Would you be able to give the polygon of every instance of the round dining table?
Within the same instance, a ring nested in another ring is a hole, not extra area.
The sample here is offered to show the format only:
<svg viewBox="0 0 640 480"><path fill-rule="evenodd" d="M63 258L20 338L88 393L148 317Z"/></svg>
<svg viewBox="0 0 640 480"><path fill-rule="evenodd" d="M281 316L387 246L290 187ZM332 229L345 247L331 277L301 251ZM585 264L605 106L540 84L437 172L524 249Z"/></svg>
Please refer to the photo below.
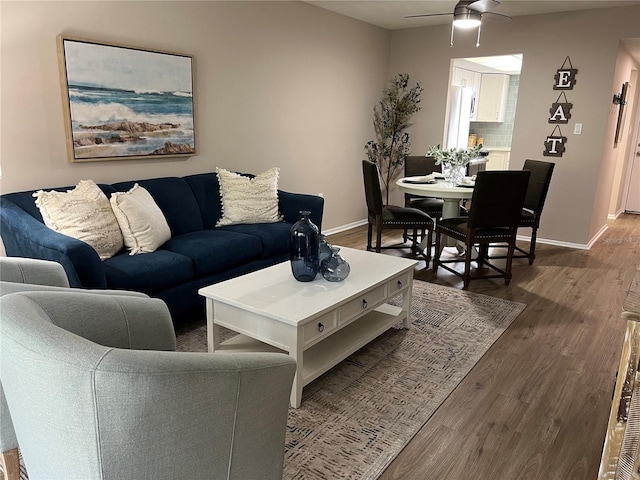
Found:
<svg viewBox="0 0 640 480"><path fill-rule="evenodd" d="M473 194L473 185L463 186L458 186L442 179L434 181L422 181L423 177L403 177L396 181L396 184L402 192L414 195L426 197L435 197L444 199L442 214L442 218L451 218L460 216L460 201L466 199L471 199ZM465 250L459 243L447 236L441 244L441 248L445 246L456 246L460 252ZM428 247L425 243L427 238L423 238L420 247L424 249Z"/></svg>
<svg viewBox="0 0 640 480"><path fill-rule="evenodd" d="M464 199L471 199L473 194L473 185L465 186L456 186L444 180L436 180L435 183L431 182L421 182L419 177L404 177L397 180L396 184L402 192L414 195L426 197L435 197L444 199L442 218L450 218L460 216L459 209L460 201Z"/></svg>

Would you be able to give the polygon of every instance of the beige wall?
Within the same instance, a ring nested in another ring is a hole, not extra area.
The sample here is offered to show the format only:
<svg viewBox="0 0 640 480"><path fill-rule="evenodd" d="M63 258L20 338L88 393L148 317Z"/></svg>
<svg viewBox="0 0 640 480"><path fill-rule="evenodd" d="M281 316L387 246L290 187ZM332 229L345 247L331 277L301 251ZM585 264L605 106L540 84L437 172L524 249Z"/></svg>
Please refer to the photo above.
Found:
<svg viewBox="0 0 640 480"><path fill-rule="evenodd" d="M281 189L325 194L325 230L365 218L360 162L365 142L372 136L371 110L388 75L389 32L301 2L26 2L1 1L1 192L69 185L88 178L101 182L215 171L216 166L256 173L275 165L281 168ZM114 161L95 163L69 163L67 158L55 38L59 34L194 55L198 155L186 160Z"/></svg>
<svg viewBox="0 0 640 480"><path fill-rule="evenodd" d="M326 195L325 230L361 221L365 216L360 160L364 157L363 144L372 137L371 109L378 101L384 81L400 71L423 83L423 110L416 115L411 130L414 152L419 153L442 140L450 58L524 52L524 60L512 147L511 168L519 169L526 158L554 160L542 156L543 140L553 130L547 122L548 110L558 93L552 90L553 76L568 54L579 72L575 89L567 94L574 106L570 123L561 129L568 138L567 150L557 163L539 237L560 243L587 245L606 223L614 168L612 138L615 123L611 99L613 90L619 89L616 66L619 38L640 37L640 8L633 7L514 18L510 24L485 24L481 48L474 48L474 34L457 36L454 48L448 47L449 26L442 26L389 32L300 2L18 2L0 1L1 53L0 191L7 192L73 184L88 177L100 182L214 171L216 166L257 173L275 165L280 167L282 189ZM198 155L187 160L124 161L77 164L67 162L55 38L59 33L101 41L193 54L195 62ZM576 121L584 124L582 136L572 135Z"/></svg>
<svg viewBox="0 0 640 480"><path fill-rule="evenodd" d="M611 102L619 38L640 37L640 7L625 7L610 9L581 11L561 14L517 17L507 24L486 24L483 29L480 48L475 48L474 33L456 36L454 48L448 48L449 26L401 30L392 32L391 60L390 71L406 71L424 84L423 110L417 114L412 131L412 142L416 154L424 152L428 146L442 141L450 62L452 58L520 53L524 54L511 154L510 169L520 169L526 158L555 161L556 166L539 233L539 238L585 247L606 224L614 166L609 158L613 155L612 129L613 111ZM567 55L578 72L575 88L565 93L573 106L570 124L561 126L562 134L568 137L565 154L559 158L543 157L543 140L554 128L548 123L549 109L560 93L552 89L555 72L563 63ZM576 122L583 123L583 134L579 136L572 134Z"/></svg>

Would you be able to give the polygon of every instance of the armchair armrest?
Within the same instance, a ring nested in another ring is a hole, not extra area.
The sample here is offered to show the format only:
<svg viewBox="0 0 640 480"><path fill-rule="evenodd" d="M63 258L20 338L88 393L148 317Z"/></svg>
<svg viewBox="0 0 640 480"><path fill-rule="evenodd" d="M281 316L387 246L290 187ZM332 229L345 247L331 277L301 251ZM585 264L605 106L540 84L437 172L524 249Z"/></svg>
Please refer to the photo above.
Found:
<svg viewBox="0 0 640 480"><path fill-rule="evenodd" d="M7 255L13 257L20 257L50 260L61 264L66 272L69 283L72 287L98 288L106 288L106 278L101 261L96 251L86 243L54 231L39 221L17 205L5 198L0 198L0 230Z"/></svg>
<svg viewBox="0 0 640 480"><path fill-rule="evenodd" d="M69 283L64 269L60 264L56 262L37 259L16 257L0 257L0 281L27 284L45 285L61 287L69 287Z"/></svg>
<svg viewBox="0 0 640 480"><path fill-rule="evenodd" d="M278 190L279 206L281 212L284 216L285 221L294 223L301 218L299 212L305 210L311 212L310 219L321 231L324 203L324 198L319 196L306 194L294 193Z"/></svg>
<svg viewBox="0 0 640 480"><path fill-rule="evenodd" d="M174 351L176 344L174 328L168 308L162 300L149 298L140 294L126 295L96 293L49 287L48 291L31 291L2 296L3 299L17 295L25 296L35 301L46 313L54 325L101 345L110 347L141 350L161 350Z"/></svg>

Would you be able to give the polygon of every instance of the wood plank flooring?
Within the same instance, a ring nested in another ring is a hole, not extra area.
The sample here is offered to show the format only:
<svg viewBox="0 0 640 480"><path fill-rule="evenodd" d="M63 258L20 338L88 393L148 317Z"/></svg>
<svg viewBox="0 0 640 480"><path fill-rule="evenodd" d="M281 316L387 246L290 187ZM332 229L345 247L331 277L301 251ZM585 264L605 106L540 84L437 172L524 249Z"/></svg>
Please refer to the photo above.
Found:
<svg viewBox="0 0 640 480"><path fill-rule="evenodd" d="M527 304L526 308L381 476L381 480L467 480L547 480L596 479L600 460L625 327L620 315L625 296L640 261L640 216L625 214L610 223L607 231L589 251L538 244L536 262L530 267L525 259L514 259L513 278L509 287L500 279L472 281L468 290ZM459 278L441 269L436 273L421 262L415 270L415 279L461 288L462 284ZM327 237L330 243L360 249L366 248L366 225ZM383 236L383 244L400 242L400 231ZM387 255L411 256L406 250L382 250Z"/></svg>

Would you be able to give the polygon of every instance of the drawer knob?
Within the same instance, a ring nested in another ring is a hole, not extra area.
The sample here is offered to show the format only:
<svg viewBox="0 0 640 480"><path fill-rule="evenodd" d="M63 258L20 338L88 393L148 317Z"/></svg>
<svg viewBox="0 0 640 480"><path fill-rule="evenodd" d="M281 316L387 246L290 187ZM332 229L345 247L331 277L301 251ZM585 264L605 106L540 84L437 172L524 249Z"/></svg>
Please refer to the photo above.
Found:
<svg viewBox="0 0 640 480"><path fill-rule="evenodd" d="M403 285L401 280L398 280L397 285L398 283L398 288L401 289Z"/></svg>
<svg viewBox="0 0 640 480"><path fill-rule="evenodd" d="M323 332L325 327L320 321L318 324L318 330L319 332Z"/></svg>
<svg viewBox="0 0 640 480"><path fill-rule="evenodd" d="M362 302L362 306L363 308L367 308L368 306L368 304L365 298L364 300L363 298Z"/></svg>

